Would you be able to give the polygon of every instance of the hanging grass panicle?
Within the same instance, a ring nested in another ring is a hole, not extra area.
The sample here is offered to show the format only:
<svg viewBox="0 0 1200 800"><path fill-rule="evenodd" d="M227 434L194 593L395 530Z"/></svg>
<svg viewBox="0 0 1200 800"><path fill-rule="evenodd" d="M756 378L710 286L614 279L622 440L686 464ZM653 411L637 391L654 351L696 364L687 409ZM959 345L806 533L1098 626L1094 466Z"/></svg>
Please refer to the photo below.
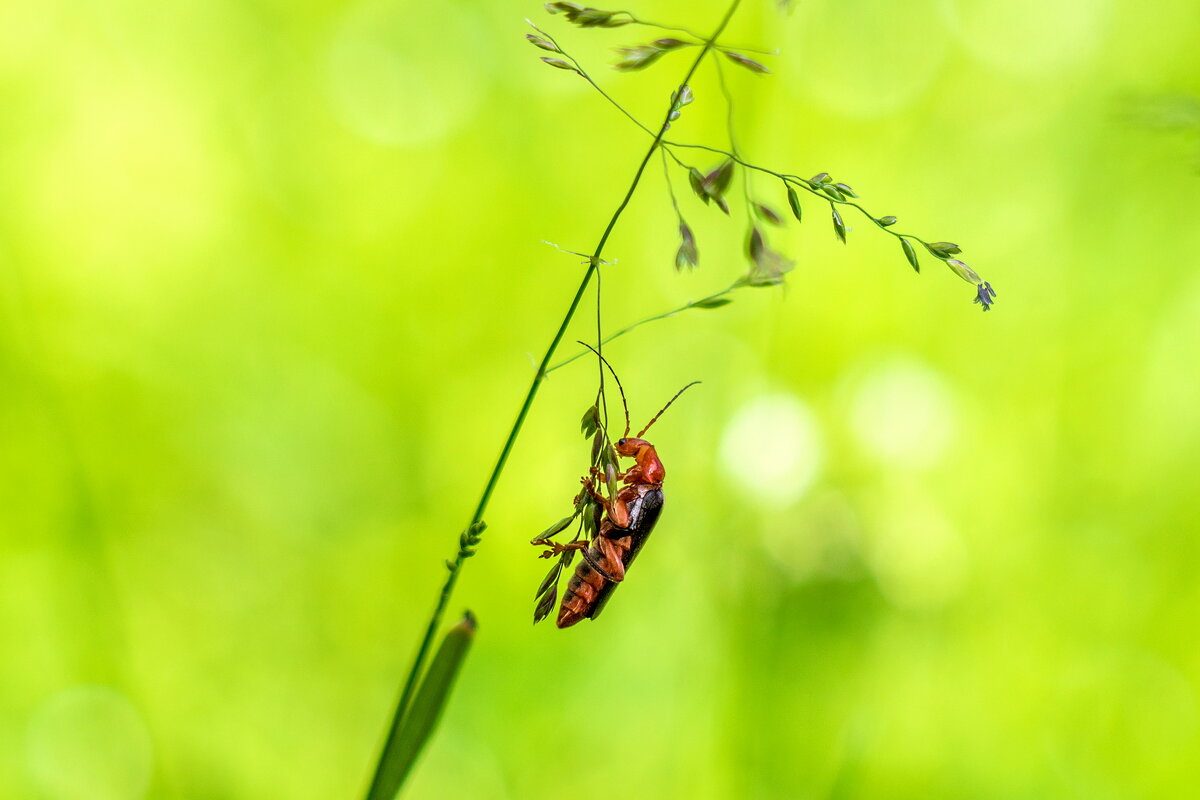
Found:
<svg viewBox="0 0 1200 800"><path fill-rule="evenodd" d="M734 128L734 99L725 80L720 57L714 62L727 113L728 149L665 140L662 136L696 98L692 85L685 83L672 92L666 121L657 135L594 81L587 68L548 33L530 22L534 32L526 36L540 49L549 49L562 58L543 58L548 64L578 74L644 132L655 137L662 158L669 198L678 221L679 244L674 261L676 270L697 268L700 258L695 232L682 213L671 178L671 162L685 173L690 190L703 204L716 207L726 216L732 216L733 188L740 172L744 208L747 215L745 254L750 268L727 288L704 299L635 323L605 338L597 334L597 348L649 321L661 319L688 308L714 309L732 302L728 295L739 288L781 286L797 262L769 245L767 229L785 226L785 218L767 202L755 195L751 177L764 173L782 184L784 198L797 224L804 219L801 191L827 204L835 237L845 245L849 229L841 213L845 207L855 208L880 229L898 238L906 261L919 273L920 266L914 241L978 289L975 301L988 310L996 293L968 265L955 257L962 249L950 242L928 242L914 235L897 233L892 227L898 222L896 215L875 216L856 202L860 196L850 184L822 172L806 179L756 165L742 155ZM571 545L595 537L601 509L585 492L575 497L573 514L558 521L532 540L534 545L551 547L540 556L558 559L537 589L534 622L544 619L555 606L559 579L575 555ZM616 49L615 70L635 73L659 63L671 54L703 45L726 61L757 75L771 74L769 68L744 53L698 37L693 41L672 36ZM629 11L611 11L559 2L546 4L547 10L582 28L622 27L633 24L667 28L642 21ZM609 497L617 496L612 448L599 417L598 405L593 405L583 417L583 433L593 439L589 473L608 477ZM682 155L693 148L722 156L718 163L704 169L689 163ZM574 526L576 530L568 545L555 545L551 540ZM604 396L603 369L596 403L601 404ZM669 27L693 36L685 28ZM550 369L569 364L573 357Z"/></svg>
<svg viewBox="0 0 1200 800"><path fill-rule="evenodd" d="M754 48L729 46L719 40L742 0L731 0L713 34L705 36L683 27L647 21L626 10L609 11L567 2L548 2L545 9L581 29L653 28L657 34L617 48L616 70L627 73L640 72L691 53L689 65L670 93L659 124L646 125L609 94L551 34L532 23L525 40L545 54L539 58L549 66L579 76L650 138L650 143L593 251L584 256L585 271L561 322L539 364L469 522L460 535L455 559L446 562L448 572L405 680L367 795L370 800L392 800L431 734L475 633L474 617L469 614L447 634L431 666L425 666L463 565L481 543L483 516L540 387L549 373L592 351L596 356L599 376L596 397L581 420L582 434L591 440L589 473L606 486L610 498L617 494L617 456L607 432L603 345L648 323L692 309L716 309L729 304L738 289L781 285L796 262L770 245L768 232L788 221L753 182L766 177L798 225L807 218L805 203L818 202L827 206L835 237L846 244L850 230L842 214L856 211L878 229L897 238L906 262L919 272L918 247L976 288L974 301L989 311L997 293L959 257L960 246L896 231L897 216L869 213L852 187L822 172L808 178L758 165L743 155L734 131L734 99L725 81L723 69L735 67L761 77L771 74L769 67L753 55L770 55ZM680 237L673 264L677 270L698 268L701 260L696 232L683 215L672 184L672 170L679 170L700 202L732 217L735 205L746 213L745 255L748 269L726 287L694 301L635 322L604 337L601 321L601 275L610 265L602 256L607 242L644 177L646 167L656 152L660 154ZM668 132L698 98L692 83L698 69L711 56L725 105L729 140L726 148L667 139ZM593 279L597 284L595 344L557 364L550 364ZM588 490L577 494L571 514L550 526L533 542L545 544L578 523L574 540L596 536L605 509ZM557 582L578 549L558 544L542 556L559 558L536 591L535 621L549 614L557 599ZM790 9L791 0L777 0L781 10ZM732 190L740 177L741 199Z"/></svg>
<svg viewBox="0 0 1200 800"><path fill-rule="evenodd" d="M603 339L597 318L597 348L587 346L604 362L599 347L647 322L662 319L689 308L714 309L732 302L728 295L739 288L779 286L797 262L769 245L767 229L786 225L785 218L769 204L755 195L751 177L762 173L782 183L783 198L797 224L805 219L801 192L828 205L833 231L838 240L847 244L848 227L841 213L845 207L856 209L880 229L898 238L906 261L919 273L920 264L914 243L921 245L931 256L944 262L955 274L976 286L975 302L988 311L995 297L994 289L957 256L962 250L957 244L941 241L932 242L892 230L898 219L895 215L875 216L858 203L859 195L852 186L823 171L807 179L759 166L743 157L734 128L734 99L725 80L720 59L714 61L727 113L728 149L667 140L662 136L697 98L690 84L684 83L672 92L666 121L656 134L598 85L584 66L551 35L531 22L534 33L526 34L531 43L562 58L542 57L549 65L578 74L644 132L653 136L661 155L669 198L677 218L680 241L674 260L676 270L697 268L700 258L695 232L682 213L672 183L671 164L684 171L692 193L703 203L731 217L732 188L740 171L747 222L745 253L750 268L727 288L705 298L637 322ZM703 46L726 61L757 75L770 74L769 68L744 53L695 36L685 29L644 22L628 11L610 11L561 2L546 4L548 12L562 15L580 28L610 28L636 24L681 31L695 39L659 38L647 43L617 48L616 71L635 72L649 68L672 53ZM552 545L541 557L559 559L536 590L535 623L547 616L555 605L558 580L576 552L550 541L573 526L577 529L567 546L595 536L601 509L585 492L575 498L574 514L559 520L531 541L538 546ZM616 495L614 454L599 415L604 395L603 369L596 402L583 417L583 434L593 439L589 469L592 474L607 476L610 497ZM721 156L719 163L704 169L690 163L680 154L697 149ZM573 361L574 357L550 368L555 369Z"/></svg>
<svg viewBox="0 0 1200 800"><path fill-rule="evenodd" d="M678 219L679 246L674 261L676 269L698 267L700 260L695 230L685 219L674 194L667 159L684 172L692 192L705 204L714 206L727 216L731 215L730 192L738 167L743 173L745 204L750 219L746 235L747 273L722 292L644 321L660 319L688 308L715 308L711 300L743 287L780 286L796 262L771 247L762 224L781 228L786 220L770 204L752 196L751 175L761 175L779 181L789 210L796 223L804 222L803 193L827 205L832 232L841 243L848 243L849 227L842 213L849 208L858 212L874 226L897 239L906 262L919 274L918 246L976 288L974 301L989 311L996 296L995 290L964 262L956 257L962 250L956 243L929 240L893 229L899 219L894 215L875 215L857 201L861 198L855 188L823 171L807 178L758 165L742 156L733 131L733 100L718 69L729 115L729 148L662 139L659 143L664 162L671 202ZM645 70L671 54L706 45L727 62L759 75L771 74L769 68L741 51L762 52L748 48L735 49L707 41L684 28L648 22L627 11L609 11L562 2L546 3L547 10L582 28L607 28L637 25L682 32L691 38L665 37L646 43L616 48L615 70L626 72ZM533 44L563 57L542 60L580 75L630 120L649 135L655 134L598 84L583 65L566 51L557 40L531 22L534 32L526 35ZM696 100L693 88L686 84L672 93L668 124L680 118L685 107ZM717 164L704 168L689 163L683 156L689 151L704 151L721 157ZM639 323L627 327L603 342L636 328Z"/></svg>

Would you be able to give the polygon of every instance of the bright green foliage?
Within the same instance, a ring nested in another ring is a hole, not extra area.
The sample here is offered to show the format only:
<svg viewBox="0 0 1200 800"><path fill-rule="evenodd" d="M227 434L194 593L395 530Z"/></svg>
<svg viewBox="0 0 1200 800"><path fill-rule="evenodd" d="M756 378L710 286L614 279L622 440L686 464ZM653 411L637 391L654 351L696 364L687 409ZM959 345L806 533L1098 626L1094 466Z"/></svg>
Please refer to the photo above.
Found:
<svg viewBox="0 0 1200 800"><path fill-rule="evenodd" d="M766 76L722 62L741 101L738 134L746 157L808 177L826 168L901 231L962 244L961 258L1002 293L988 315L968 302L975 289L921 247L919 277L891 236L846 207L847 245L836 240L823 199L798 191L807 221L769 230L771 246L797 260L784 285L738 292L734 304L657 321L607 345L639 426L690 379L706 382L650 430L668 471L664 516L603 619L563 631L529 624L533 596L548 567L528 540L570 513L588 443L576 427L595 390L594 356L550 374L490 507L483 547L464 566L450 613L470 606L484 623L446 713L410 781L410 798L1181 798L1200 786L1200 669L1193 633L1200 610L1200 476L1198 131L1172 121L1195 100L1199 25L1193 0L988 4L795 3L790 18L748 2L729 43L773 51ZM520 18L544 23L623 102L654 123L689 55L683 50L632 76L606 70L615 48L661 35L639 27L583 29L508 3L48 2L5 4L0 20L0 653L0 796L326 800L362 795L401 678L525 385L585 266L539 241L589 252L649 139L575 76L539 63ZM713 294L747 273L740 169L727 192L731 218L695 197L676 169L676 194L704 257L698 269L675 271L679 223L655 166L604 255L606 331ZM726 117L709 69L669 135L682 141L724 142ZM663 1L630 10L706 30L724 4ZM588 777L587 758L619 740L621 792ZM596 331L583 313L558 353L565 359ZM760 175L757 197L784 209L778 182ZM696 152L689 161L710 171L722 156Z"/></svg>

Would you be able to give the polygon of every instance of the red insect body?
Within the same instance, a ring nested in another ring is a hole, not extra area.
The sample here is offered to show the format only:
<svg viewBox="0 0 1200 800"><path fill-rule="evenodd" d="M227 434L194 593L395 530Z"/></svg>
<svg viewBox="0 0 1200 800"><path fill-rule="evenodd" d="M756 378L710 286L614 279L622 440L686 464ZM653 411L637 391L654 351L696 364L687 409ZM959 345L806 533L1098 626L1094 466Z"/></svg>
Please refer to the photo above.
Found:
<svg viewBox="0 0 1200 800"><path fill-rule="evenodd" d="M625 438L615 443L618 455L635 458L636 464L619 476L626 484L610 502L596 492L590 480L585 480L585 487L606 509L598 533L589 544L564 593L556 621L558 628L570 627L585 618L596 619L617 583L622 581L627 570L656 523L662 507L662 482L665 477L665 469L653 446L644 440Z"/></svg>
<svg viewBox="0 0 1200 800"><path fill-rule="evenodd" d="M625 485L610 498L597 491L595 480L602 474L597 466L592 466L590 476L582 479L584 491L594 501L594 505L584 504L576 497L576 514L562 521L543 536L533 540L533 544L550 548L541 555L545 558L561 555L562 559L543 582L534 616L535 623L545 617L553 607L559 570L569 561L571 552L578 550L583 557L571 577L560 604L556 622L559 628L569 627L586 618L596 619L638 554L658 520L663 504L662 485L667 472L653 444L641 437L691 384L687 385L675 395L635 437L629 437L629 416L626 404L626 435L611 446L618 457L633 459L635 463L627 470L614 476ZM560 544L549 539L566 527L581 512L597 514L593 539Z"/></svg>

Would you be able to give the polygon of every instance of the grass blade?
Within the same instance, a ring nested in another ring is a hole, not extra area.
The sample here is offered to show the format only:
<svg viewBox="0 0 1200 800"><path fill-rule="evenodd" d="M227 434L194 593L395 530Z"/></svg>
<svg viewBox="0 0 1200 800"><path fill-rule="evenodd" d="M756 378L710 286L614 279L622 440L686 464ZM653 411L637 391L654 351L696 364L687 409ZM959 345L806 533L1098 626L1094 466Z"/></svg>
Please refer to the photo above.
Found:
<svg viewBox="0 0 1200 800"><path fill-rule="evenodd" d="M446 634L395 736L389 738L379 766L378 773L368 796L368 800L393 800L430 737L447 702L455 680L474 638L476 623L474 616L467 610L462 620Z"/></svg>

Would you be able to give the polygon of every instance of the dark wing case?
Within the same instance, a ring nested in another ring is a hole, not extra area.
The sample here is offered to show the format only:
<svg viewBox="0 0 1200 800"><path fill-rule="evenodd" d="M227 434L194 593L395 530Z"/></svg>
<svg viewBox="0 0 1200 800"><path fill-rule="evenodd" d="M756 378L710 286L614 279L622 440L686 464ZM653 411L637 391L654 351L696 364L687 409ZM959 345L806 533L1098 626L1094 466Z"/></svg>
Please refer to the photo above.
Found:
<svg viewBox="0 0 1200 800"><path fill-rule="evenodd" d="M662 489L651 489L629 504L630 522L629 526L622 530L631 537L631 546L624 560L624 565L628 570L655 526L661 513L664 499ZM607 580L599 592L590 610L586 616L594 620L598 617L618 584Z"/></svg>

